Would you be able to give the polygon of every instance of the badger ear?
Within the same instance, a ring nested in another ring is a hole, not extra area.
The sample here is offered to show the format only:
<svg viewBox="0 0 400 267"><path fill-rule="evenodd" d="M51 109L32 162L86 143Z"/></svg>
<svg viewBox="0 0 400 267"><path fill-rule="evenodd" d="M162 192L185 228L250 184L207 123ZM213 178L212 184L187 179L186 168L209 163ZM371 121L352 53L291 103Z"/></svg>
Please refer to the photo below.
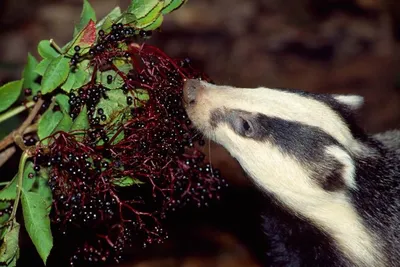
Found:
<svg viewBox="0 0 400 267"><path fill-rule="evenodd" d="M355 177L356 169L354 161L351 157L346 151L336 145L327 147L325 152L336 160L336 164L331 165L335 168L331 172L331 176L324 177L326 179L322 185L326 187L329 190L328 188L335 189L333 188L339 189L343 184L348 188L355 189L357 188L356 181Z"/></svg>
<svg viewBox="0 0 400 267"><path fill-rule="evenodd" d="M362 106L364 103L364 99L362 96L356 95L333 95L334 98L340 103L347 106L348 107L353 110L357 110L362 107Z"/></svg>

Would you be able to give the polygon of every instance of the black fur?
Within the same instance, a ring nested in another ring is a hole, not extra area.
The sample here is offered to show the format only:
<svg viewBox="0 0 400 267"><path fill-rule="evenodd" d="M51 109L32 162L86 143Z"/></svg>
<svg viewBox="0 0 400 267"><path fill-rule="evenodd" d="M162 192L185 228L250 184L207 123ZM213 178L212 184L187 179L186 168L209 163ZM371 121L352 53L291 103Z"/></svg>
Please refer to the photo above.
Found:
<svg viewBox="0 0 400 267"><path fill-rule="evenodd" d="M319 182L320 185L324 190L332 192L342 190L346 188L346 185L343 178L342 179L341 173L343 173L343 171L340 163L336 163L337 166L333 166L331 170L327 170L327 172L324 176L323 179L320 179Z"/></svg>
<svg viewBox="0 0 400 267"><path fill-rule="evenodd" d="M364 222L372 232L377 233L384 247L385 253L388 257L389 262L389 266L400 266L400 159L400 152L385 146L377 140L371 139L367 144L376 150L376 154L370 157L357 160L357 181L358 189L350 192L355 206L364 220Z"/></svg>

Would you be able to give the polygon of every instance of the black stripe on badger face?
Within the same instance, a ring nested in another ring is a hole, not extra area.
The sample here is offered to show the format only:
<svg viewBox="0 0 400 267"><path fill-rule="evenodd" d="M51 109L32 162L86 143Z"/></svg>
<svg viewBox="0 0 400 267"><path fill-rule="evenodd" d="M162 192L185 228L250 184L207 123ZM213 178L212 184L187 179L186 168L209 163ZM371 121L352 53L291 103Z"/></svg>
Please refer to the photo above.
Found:
<svg viewBox="0 0 400 267"><path fill-rule="evenodd" d="M222 123L226 123L236 134L245 138L249 138L261 142L270 142L280 149L282 153L293 156L297 160L310 168L313 173L313 178L316 179L322 188L328 191L337 191L345 188L346 184L341 174L343 168L342 164L333 157L326 154L325 151L326 147L334 145L345 150L343 146L332 137L320 129L316 127L274 117L269 117L259 113L256 114L237 109L218 109L211 111L210 124L214 128Z"/></svg>
<svg viewBox="0 0 400 267"><path fill-rule="evenodd" d="M358 111L362 105L364 100L361 96L354 95L350 97L357 97L357 103L352 103L352 105L345 104L339 101L334 95L330 94L321 94L313 93L297 89L296 90L283 88L274 88L273 90L281 91L283 92L290 93L317 100L328 105L331 109L340 114L343 119L347 124L353 136L360 139L365 140L367 137L362 129L358 126L356 112L354 111ZM336 95L340 100L340 95ZM346 98L350 96L345 95Z"/></svg>

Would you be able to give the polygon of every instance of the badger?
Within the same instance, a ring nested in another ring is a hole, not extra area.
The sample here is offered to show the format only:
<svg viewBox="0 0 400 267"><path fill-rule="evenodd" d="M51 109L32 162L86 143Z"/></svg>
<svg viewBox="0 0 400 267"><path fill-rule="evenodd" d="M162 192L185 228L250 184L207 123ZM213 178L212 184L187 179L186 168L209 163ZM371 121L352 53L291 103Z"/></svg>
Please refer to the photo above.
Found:
<svg viewBox="0 0 400 267"><path fill-rule="evenodd" d="M238 162L257 189L265 197L266 209L260 210L260 221L254 226L260 228L266 241L263 248L263 266L345 266L374 267L400 266L400 131L394 130L372 135L365 132L357 123L357 114L365 99L360 95L319 94L290 89L252 88L239 88L211 83L198 79L187 79L184 83L183 103L188 116L197 130L207 138L223 146Z"/></svg>

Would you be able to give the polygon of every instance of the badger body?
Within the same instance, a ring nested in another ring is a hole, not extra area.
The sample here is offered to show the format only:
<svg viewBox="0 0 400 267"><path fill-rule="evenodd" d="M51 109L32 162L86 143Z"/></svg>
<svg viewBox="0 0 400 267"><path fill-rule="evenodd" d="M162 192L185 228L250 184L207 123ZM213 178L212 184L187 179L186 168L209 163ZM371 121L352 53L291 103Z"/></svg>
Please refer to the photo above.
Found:
<svg viewBox="0 0 400 267"><path fill-rule="evenodd" d="M302 91L264 88L239 88L211 84L201 80L186 80L184 90L185 107L189 117L198 130L207 137L225 147L238 162L257 187L265 196L265 207L260 214L260 226L265 236L264 266L400 266L400 131L394 131L373 135L366 134L356 123L355 115L363 103L363 97L352 95L335 95L306 93Z"/></svg>

